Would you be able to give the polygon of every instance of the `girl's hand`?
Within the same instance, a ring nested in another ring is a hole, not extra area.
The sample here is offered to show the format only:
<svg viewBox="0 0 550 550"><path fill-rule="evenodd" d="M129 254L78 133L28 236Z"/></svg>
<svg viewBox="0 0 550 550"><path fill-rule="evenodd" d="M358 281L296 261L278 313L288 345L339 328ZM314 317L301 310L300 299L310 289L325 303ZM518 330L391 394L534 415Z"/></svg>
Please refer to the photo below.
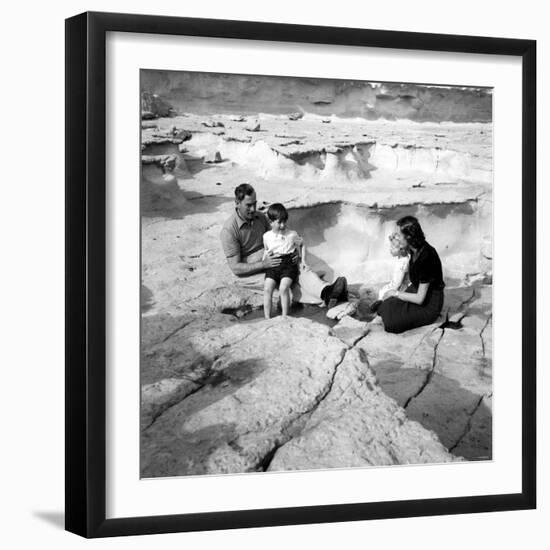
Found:
<svg viewBox="0 0 550 550"><path fill-rule="evenodd" d="M387 291L386 291L383 296L383 300L387 299L388 298L397 296L397 291L392 289L391 289Z"/></svg>

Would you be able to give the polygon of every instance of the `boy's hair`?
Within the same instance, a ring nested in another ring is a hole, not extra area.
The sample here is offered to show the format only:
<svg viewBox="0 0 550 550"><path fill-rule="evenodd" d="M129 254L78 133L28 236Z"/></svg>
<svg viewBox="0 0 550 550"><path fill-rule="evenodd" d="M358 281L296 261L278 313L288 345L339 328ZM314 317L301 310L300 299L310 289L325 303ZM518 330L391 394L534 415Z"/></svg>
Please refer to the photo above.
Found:
<svg viewBox="0 0 550 550"><path fill-rule="evenodd" d="M249 196L255 193L254 189L250 184L246 183L242 183L236 187L234 191L235 197L235 198L238 202L242 201L245 197L245 196Z"/></svg>
<svg viewBox="0 0 550 550"><path fill-rule="evenodd" d="M273 203L275 204L270 205L267 211L267 215L268 219L272 222L276 220L281 221L288 221L288 213L286 209L282 204L278 203Z"/></svg>

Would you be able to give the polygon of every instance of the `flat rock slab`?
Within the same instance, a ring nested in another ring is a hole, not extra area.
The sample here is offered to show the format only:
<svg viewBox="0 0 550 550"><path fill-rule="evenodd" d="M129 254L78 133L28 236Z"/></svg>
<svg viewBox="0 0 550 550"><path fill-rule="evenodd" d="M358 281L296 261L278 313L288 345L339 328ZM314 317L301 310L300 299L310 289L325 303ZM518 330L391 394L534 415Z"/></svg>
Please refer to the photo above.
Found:
<svg viewBox="0 0 550 550"><path fill-rule="evenodd" d="M355 344L369 332L369 327L368 323L359 321L347 315L346 315L332 328L334 335L350 347L354 346Z"/></svg>
<svg viewBox="0 0 550 550"><path fill-rule="evenodd" d="M368 365L364 352L354 349L348 351L344 360L337 370L331 391L326 398L313 413L302 430L301 435L288 442L277 451L268 470L300 470L343 467L358 467L400 464L439 463L457 460L442 445L435 434L426 430L419 424L408 419L402 409L382 391Z"/></svg>
<svg viewBox="0 0 550 550"><path fill-rule="evenodd" d="M142 475L146 477L240 472L261 470L266 459L275 449L291 437L292 425L316 407L329 390L337 365L341 362L346 348L342 342L330 336L328 328L304 319L285 320L280 317L260 324L255 331L249 326L244 327L248 333L244 339L232 345L211 366L209 376L198 391L163 412L142 434ZM307 353L304 353L303 341L308 341Z"/></svg>
<svg viewBox="0 0 550 550"><path fill-rule="evenodd" d="M216 323L220 334L209 352L212 362L201 366L193 388L178 401L163 409L142 432L142 476L147 477L231 473L283 469L287 470L448 461L453 460L432 432L407 419L403 410L379 386L363 351L349 348L337 338L331 336L329 328L305 319L284 319L280 317L252 325L210 320L210 332L204 325L195 335L186 333L194 323L187 325L154 350L159 353L168 342L183 350L182 357L191 369L195 364L192 352L186 353L184 341L214 336ZM156 384L170 384L169 379L163 379ZM305 354L303 344L306 340L308 344Z"/></svg>
<svg viewBox="0 0 550 550"><path fill-rule="evenodd" d="M455 454L471 460L482 460L492 457L492 414L491 410L492 380L492 363L491 286L478 286L470 288L451 289L445 304L454 328L447 328L440 322L399 335L388 334L380 328L374 329L356 345L367 353L370 364L383 390L406 410L408 418L418 421L427 429L435 432L443 444Z"/></svg>
<svg viewBox="0 0 550 550"><path fill-rule="evenodd" d="M452 449L453 454L466 457L470 460L490 460L492 457L492 397L483 396L464 431L464 434Z"/></svg>

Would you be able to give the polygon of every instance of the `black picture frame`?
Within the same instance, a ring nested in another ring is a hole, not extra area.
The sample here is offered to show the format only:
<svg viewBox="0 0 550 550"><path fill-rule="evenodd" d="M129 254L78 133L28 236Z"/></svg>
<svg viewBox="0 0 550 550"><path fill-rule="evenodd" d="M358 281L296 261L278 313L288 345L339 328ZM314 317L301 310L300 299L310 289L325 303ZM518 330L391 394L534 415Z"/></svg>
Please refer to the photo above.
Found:
<svg viewBox="0 0 550 550"><path fill-rule="evenodd" d="M84 13L66 20L66 429L66 529L81 536L98 537L300 524L528 509L536 507L536 100L536 41L526 40L265 23L104 13ZM332 505L111 519L106 519L106 299L106 156L105 151L106 35L109 31L322 44L519 56L522 63L522 326L522 490L518 493L454 498Z"/></svg>

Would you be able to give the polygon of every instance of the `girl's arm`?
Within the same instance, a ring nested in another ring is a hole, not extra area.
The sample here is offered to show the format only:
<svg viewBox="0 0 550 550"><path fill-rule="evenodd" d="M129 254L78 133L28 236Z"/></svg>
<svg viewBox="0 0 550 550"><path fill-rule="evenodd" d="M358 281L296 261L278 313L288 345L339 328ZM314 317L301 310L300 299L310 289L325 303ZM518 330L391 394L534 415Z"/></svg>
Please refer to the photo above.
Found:
<svg viewBox="0 0 550 550"><path fill-rule="evenodd" d="M379 292L379 299L385 299L391 296L395 295L392 291L397 291L402 285L406 275L408 271L408 260L404 262L397 263L392 274L392 277L389 283L386 284Z"/></svg>
<svg viewBox="0 0 550 550"><path fill-rule="evenodd" d="M394 274L392 278L391 285L391 286L394 290L398 290L401 286L405 277L406 271L400 265L399 267Z"/></svg>
<svg viewBox="0 0 550 550"><path fill-rule="evenodd" d="M418 305L422 305L426 297L429 286L430 283L419 283L418 289L416 293L410 293L394 290L386 292L385 298L393 296L403 301L413 303Z"/></svg>

